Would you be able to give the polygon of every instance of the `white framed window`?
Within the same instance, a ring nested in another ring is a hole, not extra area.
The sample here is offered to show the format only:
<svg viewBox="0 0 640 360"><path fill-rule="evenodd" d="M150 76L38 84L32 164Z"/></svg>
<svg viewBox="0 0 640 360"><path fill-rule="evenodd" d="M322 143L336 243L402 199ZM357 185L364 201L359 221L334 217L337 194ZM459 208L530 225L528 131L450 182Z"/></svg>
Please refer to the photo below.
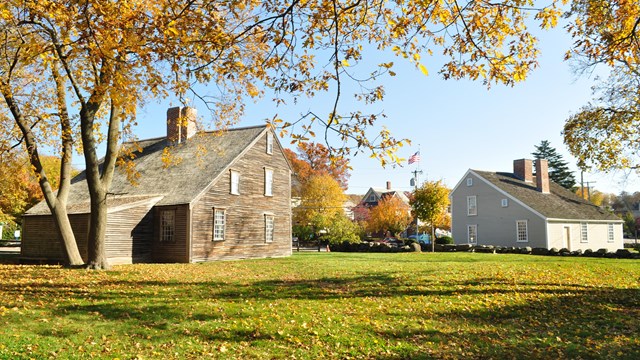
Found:
<svg viewBox="0 0 640 360"><path fill-rule="evenodd" d="M274 215L266 214L265 215L265 243L269 243L273 242L274 236Z"/></svg>
<svg viewBox="0 0 640 360"><path fill-rule="evenodd" d="M518 220L517 219L516 224L517 242L528 242L528 225L527 220Z"/></svg>
<svg viewBox="0 0 640 360"><path fill-rule="evenodd" d="M467 225L468 243L473 244L477 244L477 225L475 224L471 224L473 225Z"/></svg>
<svg viewBox="0 0 640 360"><path fill-rule="evenodd" d="M467 196L467 214L468 216L472 216L477 215L477 200L476 196Z"/></svg>
<svg viewBox="0 0 640 360"><path fill-rule="evenodd" d="M273 135L271 132L267 132L266 139L266 153L269 154L273 154Z"/></svg>
<svg viewBox="0 0 640 360"><path fill-rule="evenodd" d="M377 199L376 198L375 194L370 194L370 196L368 198L368 202L373 202Z"/></svg>
<svg viewBox="0 0 640 360"><path fill-rule="evenodd" d="M264 195L267 196L273 196L273 191L272 193L273 187L273 170L271 169L265 168L264 171L264 179L265 183L264 188Z"/></svg>
<svg viewBox="0 0 640 360"><path fill-rule="evenodd" d="M608 226L607 238L607 242L612 243L615 241L614 230L614 225L613 223L609 223Z"/></svg>
<svg viewBox="0 0 640 360"><path fill-rule="evenodd" d="M239 193L240 173L236 171L232 170L230 172L230 193L235 195L239 195Z"/></svg>
<svg viewBox="0 0 640 360"><path fill-rule="evenodd" d="M508 199L504 198L506 199L501 199L501 207L508 207Z"/></svg>
<svg viewBox="0 0 640 360"><path fill-rule="evenodd" d="M581 243L588 243L588 224L583 222L582 224L581 222Z"/></svg>
<svg viewBox="0 0 640 360"><path fill-rule="evenodd" d="M160 242L175 242L175 210L173 209L171 210L165 210L161 211L160 222Z"/></svg>
<svg viewBox="0 0 640 360"><path fill-rule="evenodd" d="M215 208L213 210L213 241L225 241L225 234L226 214L225 209Z"/></svg>
<svg viewBox="0 0 640 360"><path fill-rule="evenodd" d="M466 185L470 187L471 186L473 185L473 178L467 178L466 181Z"/></svg>

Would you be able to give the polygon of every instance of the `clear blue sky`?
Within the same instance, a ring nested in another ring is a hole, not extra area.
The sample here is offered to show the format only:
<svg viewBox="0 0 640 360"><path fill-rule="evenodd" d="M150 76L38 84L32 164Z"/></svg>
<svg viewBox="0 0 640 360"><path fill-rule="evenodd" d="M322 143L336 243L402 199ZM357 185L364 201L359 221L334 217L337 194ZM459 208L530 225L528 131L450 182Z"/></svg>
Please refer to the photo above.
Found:
<svg viewBox="0 0 640 360"><path fill-rule="evenodd" d="M531 158L531 153L541 140L548 140L570 164L579 183L580 175L562 140L561 132L566 118L590 100L594 78L578 77L573 74L569 63L563 61L564 54L569 48L571 40L561 28L541 34L539 66L526 81L511 87L496 84L489 90L480 82L443 80L439 74L438 57L422 60L431 73L427 77L403 59L388 57L396 63L397 76L384 79L386 94L385 100L367 111L384 110L388 118L379 120L378 127L386 126L396 138L409 138L413 145L401 149L399 155L406 158L420 149L422 159L419 166L423 173L419 180L442 180L452 188L468 168L491 171L511 171L513 159ZM383 168L377 162L365 155L351 159L352 169L348 193L363 194L371 187L384 187L387 180L391 181L394 188L410 190L409 182L416 164ZM285 108L275 109L267 99L247 104L247 111L243 121L238 126L261 124L276 113L285 120L295 120L299 114L309 109L324 113L330 112L331 98L319 97ZM140 139L165 135L165 114L172 101L167 100L157 104L153 103L138 113L138 126L135 131ZM600 191L618 193L623 190L630 192L640 190L634 174L627 182L622 181L622 174L597 174L585 174L585 181L595 181L594 187ZM342 105L346 108L357 106L348 94L343 96ZM283 145L288 146L288 139L281 139Z"/></svg>

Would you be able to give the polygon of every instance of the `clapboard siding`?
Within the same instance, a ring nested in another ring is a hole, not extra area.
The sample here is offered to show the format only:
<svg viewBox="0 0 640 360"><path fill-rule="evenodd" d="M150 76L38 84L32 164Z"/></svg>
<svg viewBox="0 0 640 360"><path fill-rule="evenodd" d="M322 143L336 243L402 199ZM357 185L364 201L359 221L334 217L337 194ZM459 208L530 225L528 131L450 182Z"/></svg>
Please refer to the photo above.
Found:
<svg viewBox="0 0 640 360"><path fill-rule="evenodd" d="M117 264L141 262L147 262L151 260L151 247L153 236L153 212L151 209L157 200L152 199L136 206L118 211L113 212L108 214L106 237L106 251L108 259L111 264Z"/></svg>
<svg viewBox="0 0 640 360"><path fill-rule="evenodd" d="M231 169L240 173L239 195L230 195L230 175L229 171L222 174L214 185L193 205L192 216L192 261L287 256L291 254L290 169L281 148L275 142L272 156L266 153L266 135L265 134L239 159L231 165ZM226 224L224 241L213 241L213 208L225 208ZM265 214L274 215L274 238L272 243L265 243ZM273 196L264 196L265 180L265 168L273 170Z"/></svg>
<svg viewBox="0 0 640 360"><path fill-rule="evenodd" d="M52 261L64 261L64 255L59 232L58 227L52 216L41 215L23 216L23 240L21 246L21 257L26 260L33 259L46 259ZM85 262L87 260L87 246L89 219L89 214L71 214L69 218L76 240L80 254Z"/></svg>
<svg viewBox="0 0 640 360"><path fill-rule="evenodd" d="M189 258L187 248L188 221L189 205L177 205L175 206L164 206L156 207L154 211L154 233L152 241L152 260L155 262L189 262ZM164 242L160 241L160 224L161 212L167 210L171 210L175 211L174 241L170 242Z"/></svg>

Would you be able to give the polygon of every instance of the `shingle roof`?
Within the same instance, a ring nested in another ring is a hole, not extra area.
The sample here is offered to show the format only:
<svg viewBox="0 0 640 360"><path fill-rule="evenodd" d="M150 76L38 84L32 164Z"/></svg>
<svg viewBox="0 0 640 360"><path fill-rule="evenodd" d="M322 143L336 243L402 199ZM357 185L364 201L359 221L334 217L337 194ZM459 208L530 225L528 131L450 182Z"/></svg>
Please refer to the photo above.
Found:
<svg viewBox="0 0 640 360"><path fill-rule="evenodd" d="M532 183L527 183L510 173L478 171L473 169L472 171L500 189L525 204L545 217L549 219L597 220L620 220L616 216L592 204L550 180L550 194L544 194L536 190L535 176Z"/></svg>
<svg viewBox="0 0 640 360"><path fill-rule="evenodd" d="M172 159L171 165L166 167L162 151L170 145L165 137L145 140L136 142L141 150L135 153L135 167L140 175L137 186L132 185L123 171L116 169L109 192L114 194L113 199L119 198L124 201L145 196L163 196L157 205L169 205L190 203L246 149L265 131L265 125L227 130L223 132L200 132L183 143L174 145L169 152ZM68 201L68 207L80 211L88 201L89 195L84 171L73 179ZM27 215L50 213L44 201L27 211Z"/></svg>

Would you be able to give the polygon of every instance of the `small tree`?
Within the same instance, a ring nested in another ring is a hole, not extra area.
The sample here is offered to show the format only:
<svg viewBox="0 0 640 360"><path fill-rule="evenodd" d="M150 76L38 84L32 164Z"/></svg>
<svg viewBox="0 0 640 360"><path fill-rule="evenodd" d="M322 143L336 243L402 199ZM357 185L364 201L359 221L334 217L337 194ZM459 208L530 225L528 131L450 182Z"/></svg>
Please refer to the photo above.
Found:
<svg viewBox="0 0 640 360"><path fill-rule="evenodd" d="M410 207L399 198L394 196L390 196L382 199L378 204L370 210L367 226L368 230L373 232L384 231L390 231L394 236L407 228L411 222Z"/></svg>
<svg viewBox="0 0 640 360"><path fill-rule="evenodd" d="M440 180L426 182L419 188L415 190L414 194L411 200L411 204L415 215L421 220L428 221L431 226L432 243L432 251L434 250L435 234L435 228L446 221L447 215L446 210L449 204L449 191Z"/></svg>
<svg viewBox="0 0 640 360"><path fill-rule="evenodd" d="M301 194L301 205L294 209L294 222L299 225L305 226L310 224L317 231L327 228L334 218L343 213L343 207L346 197L340 185L331 175L325 173L312 177L302 185Z"/></svg>
<svg viewBox="0 0 640 360"><path fill-rule="evenodd" d="M344 242L355 243L359 243L360 241L361 229L359 225L348 219L344 213L340 214L336 214L326 226L327 233L322 237L330 244L339 244Z"/></svg>

